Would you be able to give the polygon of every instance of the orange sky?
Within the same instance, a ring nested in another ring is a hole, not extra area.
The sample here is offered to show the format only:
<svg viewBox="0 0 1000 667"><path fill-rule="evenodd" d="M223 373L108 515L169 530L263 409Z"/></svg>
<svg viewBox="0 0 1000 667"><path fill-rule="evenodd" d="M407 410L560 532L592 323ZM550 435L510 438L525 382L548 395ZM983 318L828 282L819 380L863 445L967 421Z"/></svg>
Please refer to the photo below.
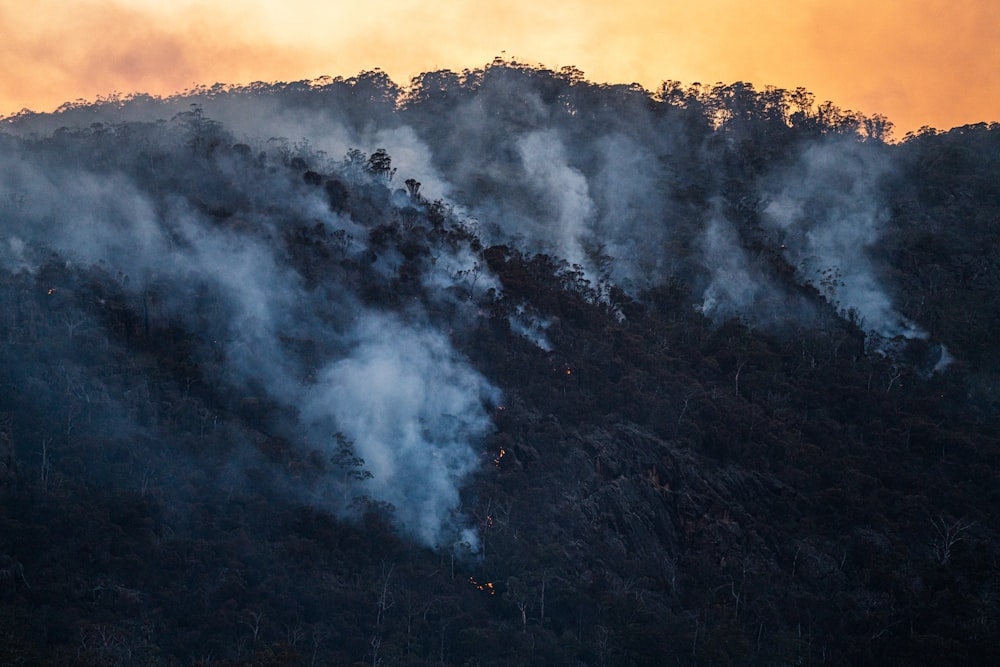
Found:
<svg viewBox="0 0 1000 667"><path fill-rule="evenodd" d="M1000 2L993 0L755 0L581 0L547 3L536 0L449 0L435 3L427 0L217 0L211 3L192 0L0 0L0 116L26 107L45 112L66 101L120 92L172 93L199 83L312 79L325 74L349 76L379 66L400 84L422 71L481 67L499 54L555 68L575 64L593 81L638 82L652 89L665 79L705 83L745 81L791 88L803 86L844 108L887 115L897 126L896 137L926 124L942 129L973 122L1000 120Z"/></svg>

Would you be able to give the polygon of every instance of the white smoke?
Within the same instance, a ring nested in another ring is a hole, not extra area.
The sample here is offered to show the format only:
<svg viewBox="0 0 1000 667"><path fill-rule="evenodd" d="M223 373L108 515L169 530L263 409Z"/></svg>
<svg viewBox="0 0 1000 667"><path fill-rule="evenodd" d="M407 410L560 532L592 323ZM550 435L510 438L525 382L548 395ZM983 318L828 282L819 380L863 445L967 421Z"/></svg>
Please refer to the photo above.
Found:
<svg viewBox="0 0 1000 667"><path fill-rule="evenodd" d="M531 342L545 352L551 352L554 348L545 333L551 324L551 319L539 317L531 313L525 304L519 304L507 318L512 331Z"/></svg>
<svg viewBox="0 0 1000 667"><path fill-rule="evenodd" d="M377 499L392 503L402 529L429 545L440 545L446 538L453 542L458 535L449 531L449 518L459 505L458 489L480 462L471 444L485 436L492 425L483 404L498 402L498 393L484 378L459 359L445 337L436 331L416 329L389 315L369 313L360 318L350 336L353 342L347 356L324 367L315 386L308 389L302 412L314 430L335 429L354 441L355 451L373 477L360 488Z"/></svg>
<svg viewBox="0 0 1000 667"><path fill-rule="evenodd" d="M553 244L563 258L573 264L585 264L586 259L581 242L590 226L593 203L590 198L587 179L579 171L568 164L565 149L557 134L551 131L540 131L521 136L515 144L524 170L523 177L528 185L540 195L539 199L547 204L547 216L535 219L530 229L518 230L526 233L537 248Z"/></svg>
<svg viewBox="0 0 1000 667"><path fill-rule="evenodd" d="M890 173L890 166L884 153L864 144L846 140L827 140L811 144L805 149L793 167L778 175L763 216L764 224L774 232L789 263L797 268L799 280L813 284L826 299L841 313L855 317L863 328L885 338L924 338L927 334L896 311L889 294L879 279L870 251L880 238L887 216L881 193L881 181Z"/></svg>
<svg viewBox="0 0 1000 667"><path fill-rule="evenodd" d="M717 321L751 314L754 309L756 299L762 288L752 274L748 259L731 225L717 214L710 218L702 240L703 251L706 265L711 271L711 280L704 292L704 299L699 309L708 317Z"/></svg>
<svg viewBox="0 0 1000 667"><path fill-rule="evenodd" d="M361 305L350 284L332 283L309 288L289 260L281 237L290 226L306 224L363 236L367 230L329 210L321 198L322 189L304 186L299 174L273 166L274 160L259 161L222 153L207 173L220 180L204 193L228 218L224 225L205 213L199 183L181 182L176 192L156 192L165 178L188 178L204 166L184 147L184 133L159 127L160 150L168 151L160 179L146 180L127 171L150 160L142 152L151 143L119 146L122 170L89 164L87 156L69 155L75 141L66 139L65 147L33 152L29 141L21 153L0 156L5 192L20 205L0 211L4 237L0 246L0 268L5 271L32 271L54 255L69 266L98 267L121 278L121 285L139 304L149 289L157 291L159 317L183 323L222 354L220 362L202 370L218 374L205 378L233 392L261 392L291 415L300 411L302 423L274 425L293 441L335 445L332 435L339 431L349 437L373 477L353 491L393 505L402 530L430 546L457 539L462 528L458 515L460 487L479 463L474 446L490 429L488 404L499 402L496 390L452 349L449 339L428 322L417 304L406 304L407 320ZM460 290L477 260L462 248L442 253L442 267L428 272L429 281ZM289 337L309 341L324 355L320 369L304 369L285 343ZM350 511L332 495L322 502L331 511ZM475 290L497 286L488 272L479 277ZM344 236L344 252L357 252L363 242ZM396 130L400 143L417 141L410 131ZM419 168L419 145L411 151L412 164ZM281 470L273 469L276 486L283 487Z"/></svg>

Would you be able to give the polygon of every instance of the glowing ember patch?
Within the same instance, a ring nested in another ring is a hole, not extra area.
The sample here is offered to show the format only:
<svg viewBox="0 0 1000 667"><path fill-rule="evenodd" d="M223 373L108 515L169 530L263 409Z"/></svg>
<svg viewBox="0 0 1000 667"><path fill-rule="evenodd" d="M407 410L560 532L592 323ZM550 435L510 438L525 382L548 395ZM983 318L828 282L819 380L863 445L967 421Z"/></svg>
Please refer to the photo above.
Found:
<svg viewBox="0 0 1000 667"><path fill-rule="evenodd" d="M469 583L476 588L481 591L487 592L490 595L495 595L496 591L493 582L478 583L474 578L470 576L469 579Z"/></svg>
<svg viewBox="0 0 1000 667"><path fill-rule="evenodd" d="M50 288L47 292L48 295L51 295L56 292L56 288Z"/></svg>
<svg viewBox="0 0 1000 667"><path fill-rule="evenodd" d="M499 467L502 460L506 454L505 448L501 447L498 453L493 460L495 466Z"/></svg>

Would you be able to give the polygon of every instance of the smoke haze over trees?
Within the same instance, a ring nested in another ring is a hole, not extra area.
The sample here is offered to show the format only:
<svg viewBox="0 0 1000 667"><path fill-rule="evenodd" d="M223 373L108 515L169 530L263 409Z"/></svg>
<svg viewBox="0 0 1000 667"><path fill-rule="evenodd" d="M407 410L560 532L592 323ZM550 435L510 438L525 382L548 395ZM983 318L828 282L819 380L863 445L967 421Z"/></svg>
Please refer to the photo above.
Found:
<svg viewBox="0 0 1000 667"><path fill-rule="evenodd" d="M990 665L997 658L1000 538L995 529L999 347L990 340L1000 317L1000 133L991 125L924 131L890 144L891 122L816 103L808 91L667 82L658 90L594 84L572 67L556 72L500 60L478 70L427 72L402 88L377 70L346 79L200 88L164 100L137 94L4 119L0 136L0 478L4 495L0 549L0 654L7 660L100 664L573 664L919 664L936 657Z"/></svg>

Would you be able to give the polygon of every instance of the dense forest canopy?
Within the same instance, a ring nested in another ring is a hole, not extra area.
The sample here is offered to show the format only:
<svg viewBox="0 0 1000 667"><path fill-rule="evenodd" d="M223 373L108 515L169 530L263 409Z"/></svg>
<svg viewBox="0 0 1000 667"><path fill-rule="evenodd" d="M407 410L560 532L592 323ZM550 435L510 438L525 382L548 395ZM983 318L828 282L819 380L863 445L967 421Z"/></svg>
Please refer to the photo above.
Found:
<svg viewBox="0 0 1000 667"><path fill-rule="evenodd" d="M914 133L892 144L890 120L817 104L809 91L667 82L658 90L591 83L575 68L551 71L498 59L480 70L426 72L402 88L377 70L342 79L199 88L165 99L130 94L7 118L0 133L0 477L3 487L0 541L0 653L6 662L85 664L926 664L994 664L1000 631L1000 538L996 530L999 348L990 338L1000 321L1000 128L987 124Z"/></svg>

